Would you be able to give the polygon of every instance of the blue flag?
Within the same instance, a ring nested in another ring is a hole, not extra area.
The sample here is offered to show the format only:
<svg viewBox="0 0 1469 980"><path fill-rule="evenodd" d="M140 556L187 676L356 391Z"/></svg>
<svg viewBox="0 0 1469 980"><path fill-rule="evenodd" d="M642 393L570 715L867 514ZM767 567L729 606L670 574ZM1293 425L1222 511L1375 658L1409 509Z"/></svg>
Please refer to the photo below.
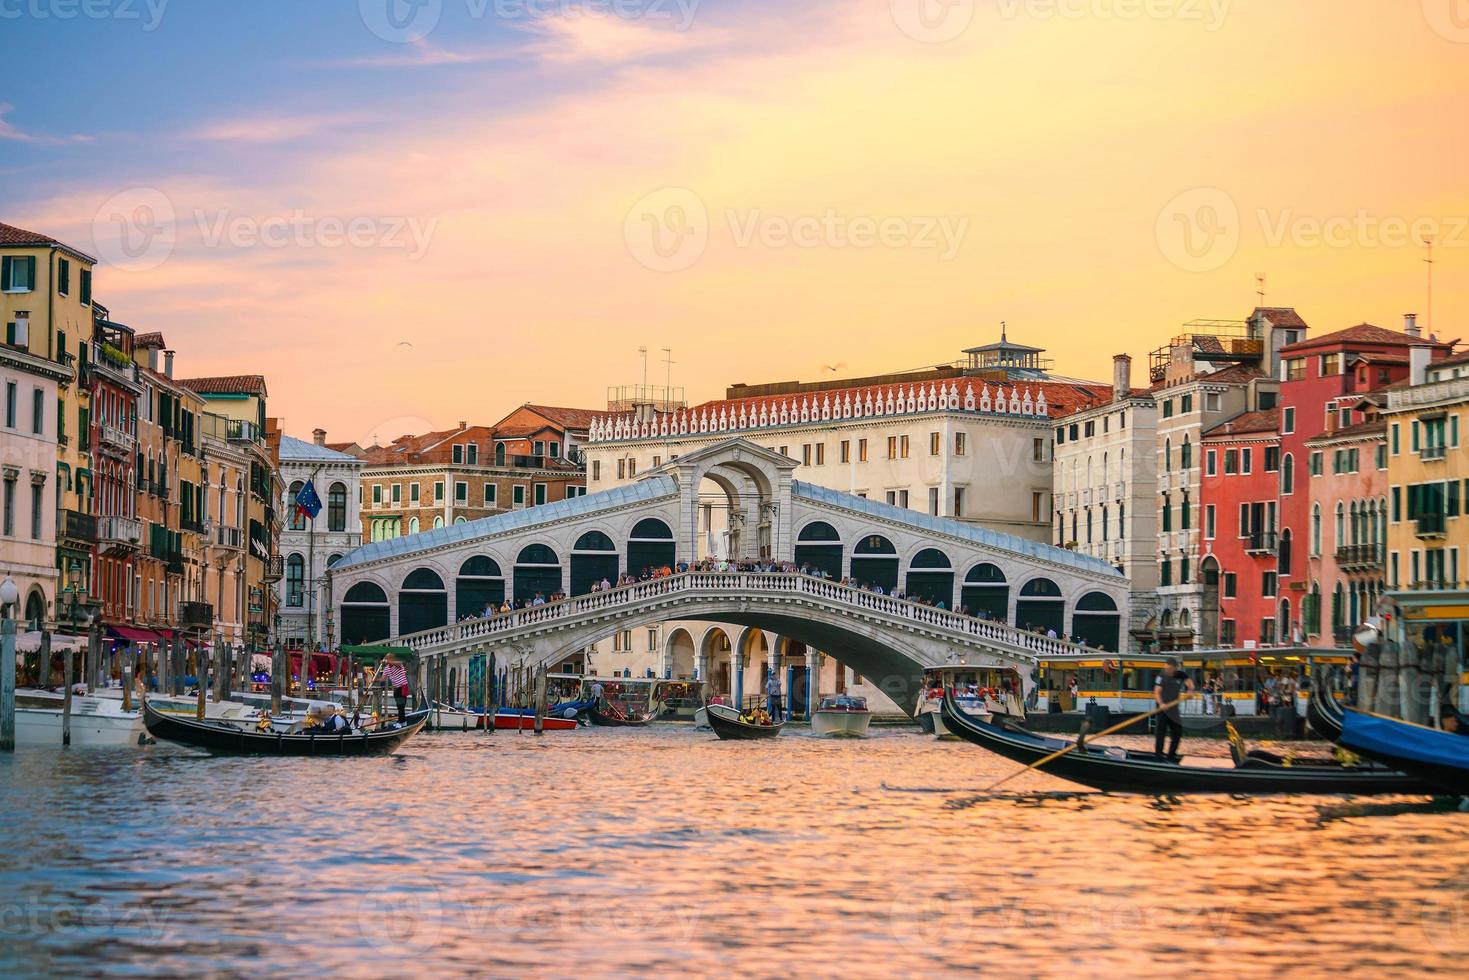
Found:
<svg viewBox="0 0 1469 980"><path fill-rule="evenodd" d="M302 514L313 521L323 507L312 482L308 480L296 496L296 513Z"/></svg>

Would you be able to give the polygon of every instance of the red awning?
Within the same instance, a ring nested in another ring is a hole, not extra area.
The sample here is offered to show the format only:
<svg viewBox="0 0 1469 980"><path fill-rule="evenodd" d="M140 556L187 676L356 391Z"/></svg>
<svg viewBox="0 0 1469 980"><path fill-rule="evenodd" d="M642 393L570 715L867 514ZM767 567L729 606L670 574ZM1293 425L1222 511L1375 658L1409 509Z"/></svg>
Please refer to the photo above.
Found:
<svg viewBox="0 0 1469 980"><path fill-rule="evenodd" d="M150 630L126 626L108 626L108 631L114 638L133 643L155 643L160 642L161 638L159 634Z"/></svg>

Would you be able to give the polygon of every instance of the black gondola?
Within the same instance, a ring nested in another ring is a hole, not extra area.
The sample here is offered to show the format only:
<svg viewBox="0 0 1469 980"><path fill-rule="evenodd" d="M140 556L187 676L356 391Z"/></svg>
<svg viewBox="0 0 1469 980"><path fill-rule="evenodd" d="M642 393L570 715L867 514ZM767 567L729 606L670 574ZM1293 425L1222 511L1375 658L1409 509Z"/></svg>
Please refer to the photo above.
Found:
<svg viewBox="0 0 1469 980"><path fill-rule="evenodd" d="M711 704L706 707L709 724L719 738L729 740L742 740L771 739L778 736L785 725L784 721L768 725L757 725L741 720L739 711L732 706L715 704Z"/></svg>
<svg viewBox="0 0 1469 980"><path fill-rule="evenodd" d="M1264 753L1237 753L1234 768L1185 765L1169 762L1155 753L1083 746L1044 764L1045 773L1105 791L1159 795L1191 793L1300 794L1433 794L1432 786L1404 774L1373 766L1344 766L1329 760L1295 760L1288 765L1282 758ZM1019 763L1032 764L1072 744L1061 740L1041 737L1017 727L1000 727L957 709L946 694L941 708L945 725L959 737Z"/></svg>
<svg viewBox="0 0 1469 980"><path fill-rule="evenodd" d="M409 714L404 723L391 722L371 731L354 731L337 734L290 734L256 731L222 721L201 721L159 713L144 699L144 724L150 734L160 739L223 754L314 756L319 755L366 755L389 754L422 728L428 717L428 710Z"/></svg>
<svg viewBox="0 0 1469 980"><path fill-rule="evenodd" d="M587 713L593 726L608 727L643 727L649 724L654 718L654 714L636 715L605 712L596 707L591 707Z"/></svg>
<svg viewBox="0 0 1469 980"><path fill-rule="evenodd" d="M1336 742L1341 738L1343 722L1343 709L1331 693L1323 688L1319 691L1313 690L1307 704L1307 718L1312 730L1327 741Z"/></svg>

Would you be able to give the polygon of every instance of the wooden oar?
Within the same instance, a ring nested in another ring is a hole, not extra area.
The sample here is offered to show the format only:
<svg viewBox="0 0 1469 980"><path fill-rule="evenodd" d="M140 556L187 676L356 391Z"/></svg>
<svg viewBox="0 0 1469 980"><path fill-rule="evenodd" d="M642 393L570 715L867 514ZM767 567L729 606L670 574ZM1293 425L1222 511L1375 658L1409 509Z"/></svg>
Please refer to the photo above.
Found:
<svg viewBox="0 0 1469 980"><path fill-rule="evenodd" d="M1075 750L1081 746L1081 738L1085 737L1084 732L1078 740L1003 778L982 791L988 793L1016 777L1039 767ZM1159 706L1145 714L1133 717L1108 728L1092 737L1103 737L1116 732L1168 710L1182 702L1186 696L1181 696L1171 702Z"/></svg>

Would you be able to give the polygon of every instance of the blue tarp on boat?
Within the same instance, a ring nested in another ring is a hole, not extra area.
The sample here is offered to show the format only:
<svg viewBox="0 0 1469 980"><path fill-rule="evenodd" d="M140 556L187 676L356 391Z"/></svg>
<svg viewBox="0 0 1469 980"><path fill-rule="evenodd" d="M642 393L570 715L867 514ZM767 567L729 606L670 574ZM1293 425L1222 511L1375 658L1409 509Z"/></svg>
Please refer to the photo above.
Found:
<svg viewBox="0 0 1469 980"><path fill-rule="evenodd" d="M1345 711L1341 744L1384 763L1422 777L1453 793L1469 793L1469 738L1464 735L1370 714L1349 708Z"/></svg>

